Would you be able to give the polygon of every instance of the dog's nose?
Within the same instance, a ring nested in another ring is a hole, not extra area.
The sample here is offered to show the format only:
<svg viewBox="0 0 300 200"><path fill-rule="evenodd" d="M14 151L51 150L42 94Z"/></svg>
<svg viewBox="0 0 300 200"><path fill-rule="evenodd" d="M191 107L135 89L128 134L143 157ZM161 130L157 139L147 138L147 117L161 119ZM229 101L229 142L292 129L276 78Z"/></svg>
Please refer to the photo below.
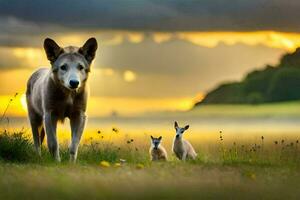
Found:
<svg viewBox="0 0 300 200"><path fill-rule="evenodd" d="M176 135L176 138L179 138L179 135Z"/></svg>
<svg viewBox="0 0 300 200"><path fill-rule="evenodd" d="M77 80L70 80L69 85L70 83L71 88L74 89L78 87L79 83L79 81Z"/></svg>

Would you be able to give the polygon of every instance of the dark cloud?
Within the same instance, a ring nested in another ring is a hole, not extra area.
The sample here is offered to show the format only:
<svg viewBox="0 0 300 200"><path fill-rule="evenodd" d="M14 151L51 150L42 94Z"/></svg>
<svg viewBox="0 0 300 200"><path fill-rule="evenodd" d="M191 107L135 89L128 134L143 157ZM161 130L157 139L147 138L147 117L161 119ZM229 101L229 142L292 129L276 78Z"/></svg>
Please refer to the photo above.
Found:
<svg viewBox="0 0 300 200"><path fill-rule="evenodd" d="M298 19L300 18L300 1L296 0L290 0L286 1L282 0L220 0L216 1L208 0L163 0L90 0L28 0L24 1L18 0L0 1L0 2L0 16L3 18L12 17L29 22L38 27L43 27L47 25L62 27L81 29L130 29L170 31L175 30L222 31L241 31L264 30L291 31L300 31ZM43 28L36 28L34 33L46 31ZM26 28L21 30L26 32Z"/></svg>

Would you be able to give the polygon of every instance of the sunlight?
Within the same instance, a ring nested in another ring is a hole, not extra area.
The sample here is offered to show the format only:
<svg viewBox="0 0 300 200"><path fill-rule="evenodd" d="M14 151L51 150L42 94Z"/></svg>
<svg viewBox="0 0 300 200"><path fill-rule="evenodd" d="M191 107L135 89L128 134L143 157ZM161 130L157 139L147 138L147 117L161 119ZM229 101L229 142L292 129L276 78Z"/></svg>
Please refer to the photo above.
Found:
<svg viewBox="0 0 300 200"><path fill-rule="evenodd" d="M187 41L199 46L201 46L209 48L213 48L223 43L230 46L238 44L244 44L249 46L262 45L271 48L277 48L284 49L289 51L293 51L300 46L300 33L294 33L271 31L262 31L240 32L199 32L189 31L167 32L155 32L133 31L102 31L98 30L90 33L102 39L102 44L112 46L116 45L120 45L126 41L137 44L142 42L148 37L152 38L154 42L159 44L170 41L176 39ZM72 34L64 35L58 35L58 42L63 45L70 44L81 45L86 37L89 36L85 33L77 33L76 35ZM28 51L26 55L30 58L32 52ZM104 36L108 35L107 34L112 36L108 38ZM24 54L16 53L19 55L23 55Z"/></svg>
<svg viewBox="0 0 300 200"><path fill-rule="evenodd" d="M181 100L178 104L178 110L184 111L189 110L192 108L193 108L194 104L194 102L189 99L183 99L185 100Z"/></svg>
<svg viewBox="0 0 300 200"><path fill-rule="evenodd" d="M133 43L139 43L144 40L144 34L142 33L133 32L129 32L127 36L130 42L131 41Z"/></svg>
<svg viewBox="0 0 300 200"><path fill-rule="evenodd" d="M22 95L18 95L14 97L13 95L9 96L10 95L6 95L0 96L0 113L3 114L7 107L8 107L5 117L22 117L26 116L26 107L23 106L26 106L26 100L24 99L25 95L23 93Z"/></svg>
<svg viewBox="0 0 300 200"><path fill-rule="evenodd" d="M37 48L32 48L28 47L24 48L23 47L21 48L12 48L12 53L17 59L21 59L23 63L24 62L28 63L28 67L43 66L48 65L48 61L47 60L43 49Z"/></svg>
<svg viewBox="0 0 300 200"><path fill-rule="evenodd" d="M20 100L23 110L27 112L27 108L26 95L24 94L22 94L20 98Z"/></svg>
<svg viewBox="0 0 300 200"><path fill-rule="evenodd" d="M186 111L192 108L196 99L187 97L181 98L139 98L117 97L97 97L91 96L89 99L87 112L90 117L110 116L113 113L119 114L124 116L128 116L141 115L147 113L166 111ZM6 116L13 117L27 117L27 110L26 97L24 93L16 96L11 102L7 111ZM3 113L10 100L13 96L6 95L2 95L0 98L0 113Z"/></svg>
<svg viewBox="0 0 300 200"><path fill-rule="evenodd" d="M270 31L258 31L256 32L178 32L176 36L177 38L188 41L196 45L202 46L210 48L213 48L222 43L229 45L235 45L239 43L251 46L258 45L263 45L272 48L279 48L284 49L289 51L293 51L300 46L300 33L290 33Z"/></svg>
<svg viewBox="0 0 300 200"><path fill-rule="evenodd" d="M154 33L153 35L153 39L156 43L160 43L168 41L171 39L172 39L173 35L174 34L168 33Z"/></svg>
<svg viewBox="0 0 300 200"><path fill-rule="evenodd" d="M125 116L144 115L142 114L150 113L166 111L186 111L192 108L195 102L193 97L165 98L150 98L118 97L90 97L88 107L88 112L89 116L97 117L102 116L109 116L113 113L118 115L119 114Z"/></svg>
<svg viewBox="0 0 300 200"><path fill-rule="evenodd" d="M123 75L124 80L127 82L134 82L136 79L137 78L136 73L132 72L134 71L126 70Z"/></svg>
<svg viewBox="0 0 300 200"><path fill-rule="evenodd" d="M98 70L101 76L102 75L107 76L111 76L115 74L114 70L111 68L102 68L98 69Z"/></svg>

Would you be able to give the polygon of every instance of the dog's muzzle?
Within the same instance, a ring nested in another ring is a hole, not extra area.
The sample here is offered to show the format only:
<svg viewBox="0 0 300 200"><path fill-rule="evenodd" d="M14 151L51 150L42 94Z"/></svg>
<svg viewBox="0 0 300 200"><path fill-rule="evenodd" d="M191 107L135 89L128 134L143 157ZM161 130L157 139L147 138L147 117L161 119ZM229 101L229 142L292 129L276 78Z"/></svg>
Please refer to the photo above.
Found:
<svg viewBox="0 0 300 200"><path fill-rule="evenodd" d="M70 80L69 83L71 89L75 89L78 88L79 84L79 81L77 80Z"/></svg>

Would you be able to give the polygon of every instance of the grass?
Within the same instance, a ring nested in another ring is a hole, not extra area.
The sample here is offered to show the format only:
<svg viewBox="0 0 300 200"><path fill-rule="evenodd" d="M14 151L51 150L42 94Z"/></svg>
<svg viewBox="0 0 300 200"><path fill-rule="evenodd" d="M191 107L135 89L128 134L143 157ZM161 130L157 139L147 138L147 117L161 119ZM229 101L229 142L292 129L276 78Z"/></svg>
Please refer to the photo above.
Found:
<svg viewBox="0 0 300 200"><path fill-rule="evenodd" d="M299 172L281 168L261 168L245 166L236 167L212 165L196 165L188 163L169 163L167 164L154 164L143 169L138 169L128 166L117 168L100 168L96 166L77 165L75 166L68 165L46 166L28 164L24 165L14 164L4 164L0 165L0 173L1 177L0 186L0 195L1 199L14 199L18 198L27 199L37 199L42 197L46 199L127 199L212 199L218 198L229 199L297 199L299 196Z"/></svg>
<svg viewBox="0 0 300 200"><path fill-rule="evenodd" d="M46 199L80 199L84 198L99 199L200 199L299 199L300 193L298 189L300 185L300 154L297 140L271 140L262 136L253 143L249 141L234 141L226 138L224 133L220 132L219 139L214 142L209 150L200 152L199 158L195 161L182 162L171 156L168 163L150 163L148 153L149 144L135 138L124 136L118 143L111 139L102 140L103 132L96 137L86 139L80 147L77 165L69 164L67 144L61 144L62 163L55 163L49 155L47 148L43 147L42 158L36 157L31 139L22 132L16 133L2 132L0 136L0 199L38 199L42 197ZM197 150L200 144L193 142ZM120 159L126 160L126 163L121 163Z"/></svg>

